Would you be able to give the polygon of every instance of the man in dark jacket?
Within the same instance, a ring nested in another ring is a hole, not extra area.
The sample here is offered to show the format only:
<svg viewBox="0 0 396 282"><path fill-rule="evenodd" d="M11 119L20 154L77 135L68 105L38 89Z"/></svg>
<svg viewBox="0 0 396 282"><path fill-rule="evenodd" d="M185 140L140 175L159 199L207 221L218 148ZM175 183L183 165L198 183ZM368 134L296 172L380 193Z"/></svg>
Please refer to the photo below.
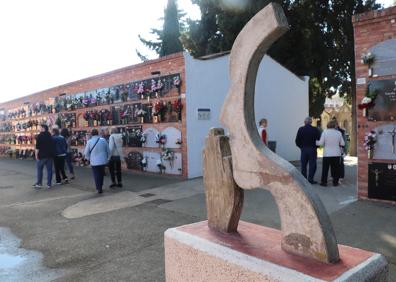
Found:
<svg viewBox="0 0 396 282"><path fill-rule="evenodd" d="M301 149L301 172L306 179L307 177L307 165L309 164L308 180L312 185L318 183L313 179L315 174L317 165L316 160L317 162L317 151L316 140L320 140L320 131L316 128L312 126L312 117L307 117L304 122L304 126L299 128L295 141L296 145Z"/></svg>
<svg viewBox="0 0 396 282"><path fill-rule="evenodd" d="M43 169L46 165L47 173L47 188L50 188L52 184L52 173L53 159L55 150L55 146L47 125L43 124L41 127L41 131L36 140L36 148L35 153L37 169L37 182L32 186L38 189L42 187Z"/></svg>
<svg viewBox="0 0 396 282"><path fill-rule="evenodd" d="M65 184L68 183L68 179L65 173L65 160L67 153L67 143L65 138L61 135L60 136L59 129L55 127L52 131L53 135L52 138L54 142L55 146L55 150L54 163L56 178L56 185L58 185L62 184L62 179Z"/></svg>

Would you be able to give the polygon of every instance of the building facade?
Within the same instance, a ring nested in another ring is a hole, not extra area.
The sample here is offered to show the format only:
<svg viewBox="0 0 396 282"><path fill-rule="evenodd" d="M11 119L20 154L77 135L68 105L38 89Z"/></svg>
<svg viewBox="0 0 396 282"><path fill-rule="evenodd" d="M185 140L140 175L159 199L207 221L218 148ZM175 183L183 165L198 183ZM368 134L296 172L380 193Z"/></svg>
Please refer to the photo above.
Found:
<svg viewBox="0 0 396 282"><path fill-rule="evenodd" d="M353 18L355 41L356 91L357 95L357 136L359 161L358 166L358 197L390 201L396 201L396 113L396 6L387 9L356 15Z"/></svg>
<svg viewBox="0 0 396 282"><path fill-rule="evenodd" d="M148 173L161 173L167 175L175 175L190 178L202 176L202 152L206 135L211 127L220 127L219 115L229 87L228 68L229 54L202 59L195 59L185 52L172 55L73 82L0 104L0 109L3 115L0 125L0 155L21 158L31 158L40 123L70 128L73 133L73 147L78 165L85 165L81 155L92 128L104 130L116 127L123 133L125 161L123 165L125 170ZM271 58L266 56L262 61L257 77L255 111L257 121L261 118L267 118L269 122L268 131L270 140L275 142L277 153L288 160L297 160L300 155L294 143L295 134L308 112L308 77L301 78L294 75Z"/></svg>

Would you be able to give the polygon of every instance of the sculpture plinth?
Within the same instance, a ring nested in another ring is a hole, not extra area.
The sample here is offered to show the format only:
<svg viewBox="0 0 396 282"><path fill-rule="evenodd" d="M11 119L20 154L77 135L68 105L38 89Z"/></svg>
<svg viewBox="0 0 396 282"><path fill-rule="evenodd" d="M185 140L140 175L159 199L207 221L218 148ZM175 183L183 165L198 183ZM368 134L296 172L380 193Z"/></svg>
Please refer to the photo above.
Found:
<svg viewBox="0 0 396 282"><path fill-rule="evenodd" d="M388 281L388 265L385 258L381 255L357 249L339 245L340 261L336 264L329 264L287 253L280 247L281 237L280 231L240 221L237 233L222 233L209 228L206 221L171 229L165 232L165 256L166 282L224 282L232 281L239 282L244 281L248 282L279 281L291 282L308 281L312 282L335 281Z"/></svg>

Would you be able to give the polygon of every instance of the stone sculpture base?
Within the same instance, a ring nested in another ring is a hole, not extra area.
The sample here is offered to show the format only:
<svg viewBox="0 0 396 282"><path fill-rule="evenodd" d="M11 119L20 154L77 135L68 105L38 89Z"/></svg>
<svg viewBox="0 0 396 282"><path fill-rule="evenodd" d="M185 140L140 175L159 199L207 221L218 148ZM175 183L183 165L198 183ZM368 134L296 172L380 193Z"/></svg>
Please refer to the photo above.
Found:
<svg viewBox="0 0 396 282"><path fill-rule="evenodd" d="M339 245L340 262L336 264L327 264L310 259L286 253L281 248L281 231L241 221L239 222L238 233L227 234L212 230L208 226L207 221L197 223L169 229L165 233L165 256L166 282L175 282L200 281L204 282L219 281L294 281L388 281L388 263L382 255L355 248Z"/></svg>

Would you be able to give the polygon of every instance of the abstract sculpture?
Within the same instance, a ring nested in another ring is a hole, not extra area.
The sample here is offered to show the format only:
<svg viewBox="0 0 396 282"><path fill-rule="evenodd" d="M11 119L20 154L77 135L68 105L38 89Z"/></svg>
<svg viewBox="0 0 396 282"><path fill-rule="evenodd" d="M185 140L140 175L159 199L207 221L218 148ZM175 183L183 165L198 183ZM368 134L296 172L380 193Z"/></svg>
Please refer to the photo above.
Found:
<svg viewBox="0 0 396 282"><path fill-rule="evenodd" d="M221 121L229 131L229 137L225 136L223 129L212 129L206 141L206 147L204 151L204 177L208 215L208 223L211 228L224 232L236 232L243 204L243 189L250 189L261 188L269 190L274 198L280 212L282 237L282 247L285 251L329 263L336 263L339 259L337 241L328 215L322 203L313 190L311 186L295 167L271 151L262 143L255 124L254 105L254 96L257 71L262 58L271 45L288 30L288 23L281 7L275 3L271 3L252 18L239 34L233 46L230 57L230 73L231 85L221 113Z"/></svg>

